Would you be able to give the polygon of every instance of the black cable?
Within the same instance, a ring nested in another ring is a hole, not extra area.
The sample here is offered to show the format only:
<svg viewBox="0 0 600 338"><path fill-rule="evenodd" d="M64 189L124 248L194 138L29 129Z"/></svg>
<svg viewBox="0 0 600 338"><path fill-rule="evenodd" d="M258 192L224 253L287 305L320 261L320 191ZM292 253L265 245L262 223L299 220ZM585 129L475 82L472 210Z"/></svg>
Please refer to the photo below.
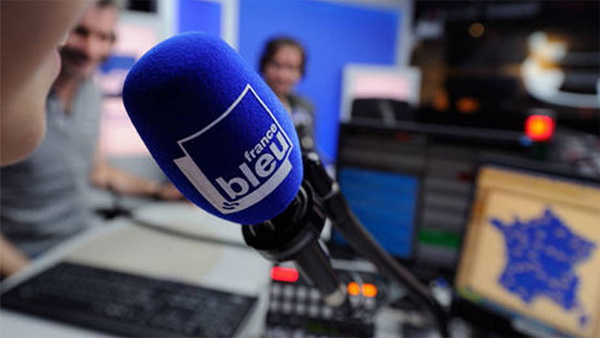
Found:
<svg viewBox="0 0 600 338"><path fill-rule="evenodd" d="M336 194L325 203L328 208L333 223L336 228L357 252L365 257L378 267L382 272L399 281L408 289L408 297L415 297L420 304L424 304L430 311L437 325L439 331L442 337L449 337L447 325L447 316L445 311L431 294L428 288L414 277L413 275L388 254L362 225L346 204L345 200L341 194Z"/></svg>
<svg viewBox="0 0 600 338"><path fill-rule="evenodd" d="M141 227L164 234L175 237L191 241L207 242L217 244L221 244L251 250L246 244L236 241L217 238L210 236L203 235L190 232L189 231L179 230L137 219L134 217L125 217L131 220L133 225Z"/></svg>
<svg viewBox="0 0 600 338"><path fill-rule="evenodd" d="M341 193L338 184L330 177L315 153L303 153L305 174L315 191L320 197L327 213L334 226L355 250L374 264L382 273L399 282L408 289L408 297L415 297L419 304L425 305L433 317L442 337L449 337L447 313L432 295L429 289L387 253L364 227L348 206L347 202Z"/></svg>
<svg viewBox="0 0 600 338"><path fill-rule="evenodd" d="M106 186L106 191L110 194L112 206L105 208L95 208L95 213L101 216L106 220L110 220L117 217L124 217L131 218L131 212L128 208L122 207L121 203L124 197L111 185Z"/></svg>

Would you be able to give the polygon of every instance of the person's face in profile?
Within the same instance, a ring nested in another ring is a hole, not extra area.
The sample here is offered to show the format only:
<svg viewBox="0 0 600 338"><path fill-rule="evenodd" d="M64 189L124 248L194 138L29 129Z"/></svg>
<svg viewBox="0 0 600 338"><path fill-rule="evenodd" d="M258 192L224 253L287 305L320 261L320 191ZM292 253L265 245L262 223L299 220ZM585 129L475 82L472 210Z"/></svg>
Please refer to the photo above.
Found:
<svg viewBox="0 0 600 338"><path fill-rule="evenodd" d="M265 80L277 96L281 97L289 94L300 79L302 75L301 71L302 59L301 51L295 46L284 45L278 49L271 60L266 65L264 72Z"/></svg>
<svg viewBox="0 0 600 338"><path fill-rule="evenodd" d="M68 75L79 79L91 76L100 64L108 58L115 40L115 32L118 16L117 8L109 7L100 8L98 7L91 7L84 15L80 21L69 34L66 44L61 50L61 54L63 66L63 71Z"/></svg>

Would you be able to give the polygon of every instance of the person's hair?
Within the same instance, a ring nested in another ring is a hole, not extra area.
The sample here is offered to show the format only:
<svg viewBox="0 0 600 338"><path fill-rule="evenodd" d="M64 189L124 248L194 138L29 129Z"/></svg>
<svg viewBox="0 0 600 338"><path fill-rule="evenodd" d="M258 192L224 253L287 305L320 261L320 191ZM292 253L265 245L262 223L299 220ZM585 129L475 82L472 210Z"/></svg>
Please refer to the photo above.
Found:
<svg viewBox="0 0 600 338"><path fill-rule="evenodd" d="M266 44L263 50L260 60L259 68L260 72L264 74L266 68L269 62L273 61L275 55L279 49L285 46L291 46L296 48L300 51L301 57L300 71L302 76L305 74L306 56L306 52L303 46L296 40L290 37L277 37L269 40Z"/></svg>
<svg viewBox="0 0 600 338"><path fill-rule="evenodd" d="M126 6L125 0L98 0L95 2L95 6L99 8L112 7L113 7L120 11L121 10L125 8Z"/></svg>
<svg viewBox="0 0 600 338"><path fill-rule="evenodd" d="M95 7L99 9L111 8L112 9L117 10L115 11L120 12L126 7L126 3L125 0L96 0L95 3ZM112 40L113 44L116 41L117 37L114 33L112 36Z"/></svg>

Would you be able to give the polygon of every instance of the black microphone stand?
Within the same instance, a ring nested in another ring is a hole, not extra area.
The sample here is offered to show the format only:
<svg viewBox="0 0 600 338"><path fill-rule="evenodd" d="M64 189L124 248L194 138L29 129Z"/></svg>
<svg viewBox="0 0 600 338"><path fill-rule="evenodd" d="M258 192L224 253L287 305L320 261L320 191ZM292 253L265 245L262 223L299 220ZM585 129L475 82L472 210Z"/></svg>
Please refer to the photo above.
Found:
<svg viewBox="0 0 600 338"><path fill-rule="evenodd" d="M243 236L247 244L255 249L269 260L277 262L294 261L304 277L308 279L319 291L322 295L325 303L333 308L336 314L342 316L351 316L352 309L344 287L340 282L329 261L329 257L325 253L319 240L326 218L322 205L316 196L309 182L304 180L298 194L286 210L272 219L259 224L242 226Z"/></svg>
<svg viewBox="0 0 600 338"><path fill-rule="evenodd" d="M421 283L407 270L389 255L363 226L350 209L336 182L328 174L316 153L312 152L303 152L304 178L301 188L292 203L281 213L272 219L259 224L242 226L243 236L247 244L255 249L268 259L275 262L294 261L304 276L320 291L326 304L333 307L336 315L348 318L358 315L349 300L346 290L339 280L320 244L319 238L326 218L330 219L335 227L357 252L369 260L384 274L406 287L408 295L426 307L432 315L437 325L438 330L442 337L449 337L446 312L430 293L428 288Z"/></svg>

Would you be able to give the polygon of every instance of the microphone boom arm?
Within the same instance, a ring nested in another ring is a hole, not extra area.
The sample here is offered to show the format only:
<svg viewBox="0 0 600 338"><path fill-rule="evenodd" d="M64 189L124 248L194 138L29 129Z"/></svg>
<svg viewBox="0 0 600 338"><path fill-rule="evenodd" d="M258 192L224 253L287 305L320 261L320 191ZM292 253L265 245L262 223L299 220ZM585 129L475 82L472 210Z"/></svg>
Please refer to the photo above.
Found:
<svg viewBox="0 0 600 338"><path fill-rule="evenodd" d="M408 295L413 297L421 304L425 305L431 314L442 337L449 337L446 312L432 295L427 287L423 284L384 250L367 230L363 226L351 210L345 198L341 193L338 183L330 177L316 153L315 152L303 153L303 161L305 173L305 179L309 181L315 192L323 204L325 210L333 225L356 251L370 261L383 273L400 283L408 289Z"/></svg>
<svg viewBox="0 0 600 338"><path fill-rule="evenodd" d="M319 238L325 222L326 217L322 205L308 182L304 181L295 198L286 210L270 220L258 224L242 226L242 232L245 242L269 260L276 262L293 261L302 273L319 291L322 295L325 303L335 309L336 313L342 316L352 315L352 309L344 287L339 280L319 242Z"/></svg>

